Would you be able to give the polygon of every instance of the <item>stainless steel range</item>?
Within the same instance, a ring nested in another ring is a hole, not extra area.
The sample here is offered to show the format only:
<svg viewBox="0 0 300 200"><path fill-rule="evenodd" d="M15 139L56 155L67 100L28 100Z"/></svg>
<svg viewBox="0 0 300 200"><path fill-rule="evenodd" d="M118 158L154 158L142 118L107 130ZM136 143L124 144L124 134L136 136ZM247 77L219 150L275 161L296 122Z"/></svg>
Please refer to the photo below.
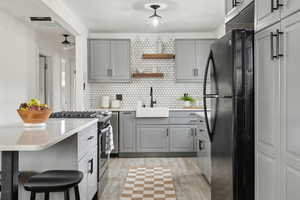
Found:
<svg viewBox="0 0 300 200"><path fill-rule="evenodd" d="M110 141L108 141L109 128L108 128L111 124L112 113L110 112L85 111L64 111L62 112L56 112L51 114L50 118L98 118L98 172L98 182L99 186L98 193L98 197L100 197L107 183L108 169L108 161L110 156L107 150L106 149Z"/></svg>

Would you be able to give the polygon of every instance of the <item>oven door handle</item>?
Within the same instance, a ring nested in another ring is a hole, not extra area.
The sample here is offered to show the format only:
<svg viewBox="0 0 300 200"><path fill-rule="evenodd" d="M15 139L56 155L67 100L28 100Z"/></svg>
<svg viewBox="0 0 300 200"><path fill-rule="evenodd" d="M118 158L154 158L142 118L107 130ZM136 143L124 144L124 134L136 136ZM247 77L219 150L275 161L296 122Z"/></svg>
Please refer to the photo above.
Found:
<svg viewBox="0 0 300 200"><path fill-rule="evenodd" d="M108 127L106 128L101 130L101 134L102 133L108 132L110 127Z"/></svg>

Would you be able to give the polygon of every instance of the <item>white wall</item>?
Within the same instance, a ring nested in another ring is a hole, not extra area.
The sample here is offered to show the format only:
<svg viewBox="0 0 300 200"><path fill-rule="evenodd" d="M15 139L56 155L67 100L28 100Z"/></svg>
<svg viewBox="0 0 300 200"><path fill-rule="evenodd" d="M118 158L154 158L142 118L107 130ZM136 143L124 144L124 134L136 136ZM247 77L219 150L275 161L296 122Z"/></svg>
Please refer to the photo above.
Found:
<svg viewBox="0 0 300 200"><path fill-rule="evenodd" d="M20 121L16 111L19 104L26 101L30 98L37 97L38 95L38 55L41 53L51 58L51 69L52 77L53 110L60 110L60 74L61 58L66 56L60 45L60 40L62 39L59 35L55 36L37 32L27 25L20 21L16 18L0 10L0 66L1 70L0 77L0 125L13 123Z"/></svg>
<svg viewBox="0 0 300 200"><path fill-rule="evenodd" d="M35 41L35 35L34 31L30 29L19 21L3 12L0 11L0 66L1 70L0 77L0 124L5 124L14 122L18 120L18 117L16 113L16 109L19 103L27 100L29 96L33 96L36 90L35 86L36 84L35 80L36 72L34 68L36 64L36 54L37 54Z"/></svg>

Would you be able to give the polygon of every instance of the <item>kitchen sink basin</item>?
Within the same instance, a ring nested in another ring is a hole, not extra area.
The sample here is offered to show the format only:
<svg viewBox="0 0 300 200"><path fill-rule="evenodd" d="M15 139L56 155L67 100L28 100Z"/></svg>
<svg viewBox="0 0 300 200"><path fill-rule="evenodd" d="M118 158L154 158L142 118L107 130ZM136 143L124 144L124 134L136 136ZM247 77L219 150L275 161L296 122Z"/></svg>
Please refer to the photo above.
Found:
<svg viewBox="0 0 300 200"><path fill-rule="evenodd" d="M139 118L165 118L169 117L169 108L165 107L156 107L152 108L148 107L150 108L137 108L136 113L136 117Z"/></svg>

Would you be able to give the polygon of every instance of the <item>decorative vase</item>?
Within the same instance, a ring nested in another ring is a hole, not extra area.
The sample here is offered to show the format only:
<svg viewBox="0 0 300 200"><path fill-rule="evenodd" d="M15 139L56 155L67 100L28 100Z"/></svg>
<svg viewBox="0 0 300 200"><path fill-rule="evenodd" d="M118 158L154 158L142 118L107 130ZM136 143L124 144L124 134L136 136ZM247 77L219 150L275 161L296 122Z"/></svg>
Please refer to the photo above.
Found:
<svg viewBox="0 0 300 200"><path fill-rule="evenodd" d="M189 101L184 101L184 107L191 107L191 102Z"/></svg>

